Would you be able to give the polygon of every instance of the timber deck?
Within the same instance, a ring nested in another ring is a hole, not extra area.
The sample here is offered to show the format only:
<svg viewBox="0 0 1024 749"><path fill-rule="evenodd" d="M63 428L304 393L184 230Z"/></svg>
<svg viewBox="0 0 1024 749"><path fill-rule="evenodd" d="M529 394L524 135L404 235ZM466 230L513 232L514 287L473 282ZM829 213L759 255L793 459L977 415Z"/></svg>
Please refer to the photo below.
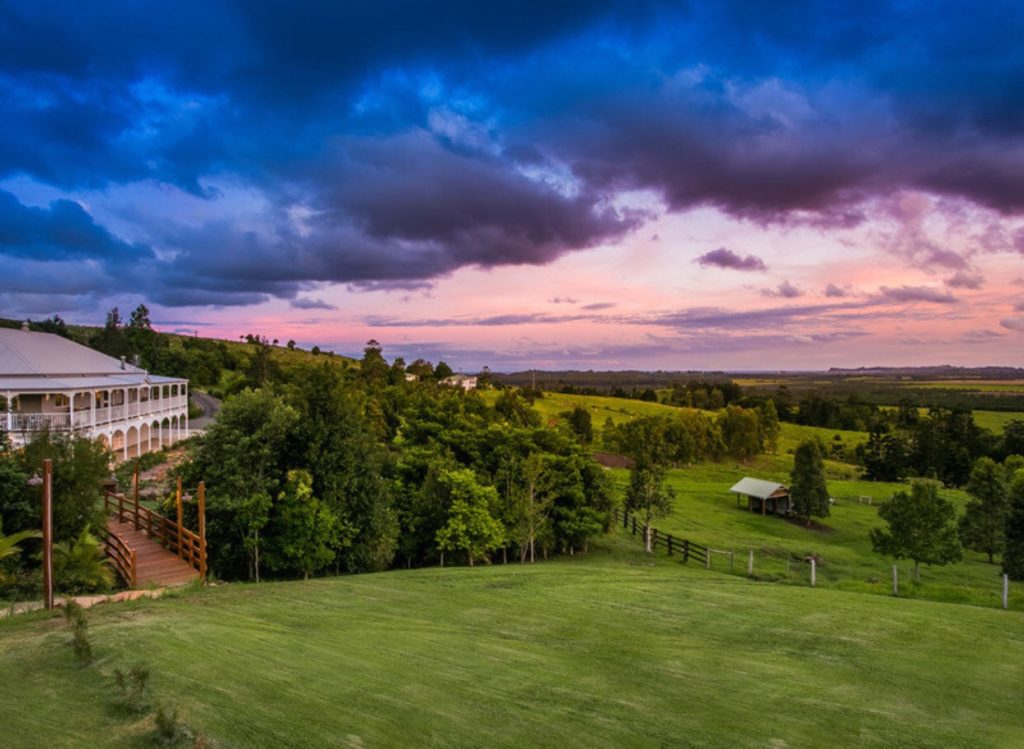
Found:
<svg viewBox="0 0 1024 749"><path fill-rule="evenodd" d="M124 522L119 522L117 516L108 518L108 530L122 539L126 546L135 551L135 583L133 587L168 586L182 585L200 578L200 573L189 563L148 535L146 529L136 530L131 518Z"/></svg>

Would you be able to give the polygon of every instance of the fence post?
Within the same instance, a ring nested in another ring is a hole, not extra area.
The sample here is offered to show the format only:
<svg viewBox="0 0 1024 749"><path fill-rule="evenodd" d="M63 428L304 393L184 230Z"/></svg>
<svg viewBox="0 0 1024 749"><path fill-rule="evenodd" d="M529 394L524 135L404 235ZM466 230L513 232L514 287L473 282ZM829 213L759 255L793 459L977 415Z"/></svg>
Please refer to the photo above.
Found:
<svg viewBox="0 0 1024 749"><path fill-rule="evenodd" d="M636 535L637 528L635 516L632 519L632 535Z"/></svg>
<svg viewBox="0 0 1024 749"><path fill-rule="evenodd" d="M688 539L683 539L683 561L687 563L689 556L689 543Z"/></svg>
<svg viewBox="0 0 1024 749"><path fill-rule="evenodd" d="M673 552L673 536L669 533L666 540L667 544L667 552L668 556L671 556Z"/></svg>
<svg viewBox="0 0 1024 749"><path fill-rule="evenodd" d="M816 561L814 557L811 557L810 561L811 565L810 581L811 587L816 587Z"/></svg>
<svg viewBox="0 0 1024 749"><path fill-rule="evenodd" d="M628 527L628 523L629 519L628 514L624 509L622 513L622 518L623 528L624 528Z"/></svg>
<svg viewBox="0 0 1024 749"><path fill-rule="evenodd" d="M754 569L754 551L752 548L749 552L748 561L748 576L752 577Z"/></svg>
<svg viewBox="0 0 1024 749"><path fill-rule="evenodd" d="M893 595L897 597L899 593L898 580L898 570L897 565L894 564L892 568L892 581Z"/></svg>
<svg viewBox="0 0 1024 749"><path fill-rule="evenodd" d="M1008 574L1003 574L1002 601L1002 606L1004 610L1008 610L1008 601L1009 583Z"/></svg>
<svg viewBox="0 0 1024 749"><path fill-rule="evenodd" d="M706 546L705 551L705 568L709 570L711 569L711 548Z"/></svg>

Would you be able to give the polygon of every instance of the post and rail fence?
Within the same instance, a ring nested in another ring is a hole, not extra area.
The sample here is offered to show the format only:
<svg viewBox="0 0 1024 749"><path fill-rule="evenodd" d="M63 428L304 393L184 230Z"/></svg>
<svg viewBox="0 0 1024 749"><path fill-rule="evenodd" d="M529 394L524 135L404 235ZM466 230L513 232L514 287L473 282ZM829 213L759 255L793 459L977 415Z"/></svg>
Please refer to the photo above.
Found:
<svg viewBox="0 0 1024 749"><path fill-rule="evenodd" d="M687 562L692 558L702 563L705 567L709 567L710 561L710 551L708 547L688 539L679 538L669 534L663 533L652 527L651 532L651 545L653 549L664 548L670 557L675 553L681 556L683 562ZM624 529L631 530L633 535L643 532L643 524L637 522L636 517L623 510L615 508L614 515L616 522L621 522Z"/></svg>

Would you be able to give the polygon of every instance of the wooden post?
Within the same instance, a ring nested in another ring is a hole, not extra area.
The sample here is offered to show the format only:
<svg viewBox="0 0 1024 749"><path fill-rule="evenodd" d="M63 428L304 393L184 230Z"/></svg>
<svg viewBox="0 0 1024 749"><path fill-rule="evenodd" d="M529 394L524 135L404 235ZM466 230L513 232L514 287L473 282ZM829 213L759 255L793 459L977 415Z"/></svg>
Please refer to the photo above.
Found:
<svg viewBox="0 0 1024 749"><path fill-rule="evenodd" d="M899 592L898 579L898 570L897 565L894 564L892 568L892 588L894 596L898 596Z"/></svg>
<svg viewBox="0 0 1024 749"><path fill-rule="evenodd" d="M632 519L632 535L636 535L637 528L635 516Z"/></svg>
<svg viewBox="0 0 1024 749"><path fill-rule="evenodd" d="M687 563L689 556L689 543L688 539L683 539L683 561Z"/></svg>
<svg viewBox="0 0 1024 749"><path fill-rule="evenodd" d="M140 469L139 460L137 460L135 465L134 474L134 489L133 493L134 507L134 525L137 532L140 528L139 516L140 514Z"/></svg>
<svg viewBox="0 0 1024 749"><path fill-rule="evenodd" d="M705 565L706 569L711 570L711 550L709 546L705 550Z"/></svg>
<svg viewBox="0 0 1024 749"><path fill-rule="evenodd" d="M131 548L130 553L130 563L131 567L130 574L130 588L137 588L137 563L136 550Z"/></svg>
<svg viewBox="0 0 1024 749"><path fill-rule="evenodd" d="M766 499L762 498L761 501L761 513L764 517L766 514Z"/></svg>
<svg viewBox="0 0 1024 749"><path fill-rule="evenodd" d="M1002 606L1004 610L1008 610L1008 601L1009 583L1008 574L1005 574L1001 577L1003 578L1002 597Z"/></svg>
<svg viewBox="0 0 1024 749"><path fill-rule="evenodd" d="M49 610L54 608L53 577L52 550L53 543L52 524L52 459L44 459L43 464L43 494L42 498L43 544L43 583L45 608Z"/></svg>
<svg viewBox="0 0 1024 749"><path fill-rule="evenodd" d="M198 527L200 551L200 578L202 582L205 582L207 574L207 558L206 535L205 510L205 481L200 481L198 487Z"/></svg>
<svg viewBox="0 0 1024 749"><path fill-rule="evenodd" d="M748 576L753 576L754 566L754 551L752 548L749 552L748 561Z"/></svg>
<svg viewBox="0 0 1024 749"><path fill-rule="evenodd" d="M812 556L810 560L811 566L810 581L811 587L816 587L816 559Z"/></svg>
<svg viewBox="0 0 1024 749"><path fill-rule="evenodd" d="M667 552L668 556L671 556L673 552L673 536L670 534L668 534L666 539L667 545Z"/></svg>
<svg viewBox="0 0 1024 749"><path fill-rule="evenodd" d="M177 549L179 558L184 558L183 552L182 535L183 505L182 507L182 480L180 476L177 481L176 500L177 530Z"/></svg>
<svg viewBox="0 0 1024 749"><path fill-rule="evenodd" d="M444 551L440 551L440 567L444 568Z"/></svg>

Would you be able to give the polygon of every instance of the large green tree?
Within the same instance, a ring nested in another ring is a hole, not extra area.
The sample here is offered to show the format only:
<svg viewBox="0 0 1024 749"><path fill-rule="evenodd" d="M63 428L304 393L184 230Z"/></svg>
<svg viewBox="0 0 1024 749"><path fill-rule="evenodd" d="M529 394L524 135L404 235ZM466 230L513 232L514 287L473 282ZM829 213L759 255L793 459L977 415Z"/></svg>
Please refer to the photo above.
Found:
<svg viewBox="0 0 1024 749"><path fill-rule="evenodd" d="M1003 556L1003 572L1015 580L1024 581L1024 469L1019 469L1011 478L1009 490L1009 510L1007 514L1005 528L1005 550Z"/></svg>
<svg viewBox="0 0 1024 749"><path fill-rule="evenodd" d="M473 567L476 560L485 557L488 552L501 546L505 538L505 530L497 519L490 513L498 503L498 494L494 487L480 485L472 471L465 469L446 472L440 479L446 486L452 499L446 524L435 534L439 551L463 551L467 554L469 565Z"/></svg>
<svg viewBox="0 0 1024 749"><path fill-rule="evenodd" d="M335 514L322 502L313 496L312 478L306 470L288 471L285 487L273 504L265 531L266 543L265 561L268 568L279 572L300 573L306 579L330 565L336 558L337 550L347 542L347 534Z"/></svg>
<svg viewBox="0 0 1024 749"><path fill-rule="evenodd" d="M791 472L790 495L793 513L809 526L812 517L828 517L830 513L830 498L825 479L823 460L818 443L812 439L800 444L795 451L793 468Z"/></svg>
<svg viewBox="0 0 1024 749"><path fill-rule="evenodd" d="M208 515L207 534L209 541L211 566L222 576L240 576L246 568L251 579L260 580L262 543L261 532L269 521L273 500L283 486L288 465L287 459L298 419L298 413L280 397L267 390L244 391L225 401L216 421L199 441L185 474L190 484L205 479L208 491L207 510Z"/></svg>
<svg viewBox="0 0 1024 749"><path fill-rule="evenodd" d="M985 457L976 461L965 489L972 496L959 523L959 532L962 543L966 548L985 553L990 564L994 562L995 555L1002 552L1005 544L1005 526L1010 507L1008 487L1005 479L1003 467L990 458Z"/></svg>
<svg viewBox="0 0 1024 749"><path fill-rule="evenodd" d="M913 484L910 492L899 491L889 500L880 505L878 512L887 525L886 529L871 529L870 536L873 547L876 552L899 559L911 559L914 563L914 579L920 580L919 563L942 565L960 561L962 554L955 523L956 513L953 504L939 496L937 483L932 481L918 481Z"/></svg>

